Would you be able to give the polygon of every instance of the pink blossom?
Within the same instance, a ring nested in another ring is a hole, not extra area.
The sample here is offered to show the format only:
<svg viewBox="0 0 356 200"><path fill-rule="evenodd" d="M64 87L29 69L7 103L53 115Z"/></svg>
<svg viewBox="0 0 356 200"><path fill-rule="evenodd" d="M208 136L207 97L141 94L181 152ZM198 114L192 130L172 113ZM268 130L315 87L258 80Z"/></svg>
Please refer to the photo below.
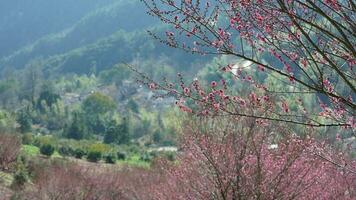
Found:
<svg viewBox="0 0 356 200"><path fill-rule="evenodd" d="M287 103L288 102L284 101L282 103L282 108L284 112L288 113L289 112L289 108Z"/></svg>
<svg viewBox="0 0 356 200"><path fill-rule="evenodd" d="M154 90L156 88L156 84L154 83L150 83L149 85L149 89Z"/></svg>
<svg viewBox="0 0 356 200"><path fill-rule="evenodd" d="M216 81L212 81L210 85L212 86L210 87L214 87L213 88L217 86L217 82Z"/></svg>
<svg viewBox="0 0 356 200"><path fill-rule="evenodd" d="M190 89L186 87L184 88L184 92L186 95L190 93Z"/></svg>

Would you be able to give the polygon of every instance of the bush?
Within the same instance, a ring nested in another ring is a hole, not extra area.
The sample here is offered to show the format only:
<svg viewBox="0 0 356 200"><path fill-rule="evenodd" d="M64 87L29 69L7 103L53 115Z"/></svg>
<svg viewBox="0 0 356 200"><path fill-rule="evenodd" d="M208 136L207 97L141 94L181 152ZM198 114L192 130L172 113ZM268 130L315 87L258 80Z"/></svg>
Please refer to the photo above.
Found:
<svg viewBox="0 0 356 200"><path fill-rule="evenodd" d="M117 155L117 159L120 160L125 160L127 158L127 154L124 152L118 152Z"/></svg>
<svg viewBox="0 0 356 200"><path fill-rule="evenodd" d="M93 162L97 162L101 160L102 156L102 152L98 151L89 151L88 155L87 156L88 161Z"/></svg>
<svg viewBox="0 0 356 200"><path fill-rule="evenodd" d="M86 153L83 149L76 149L74 152L74 157L78 159L82 159L83 156L87 154Z"/></svg>
<svg viewBox="0 0 356 200"><path fill-rule="evenodd" d="M23 133L22 140L22 144L29 145L30 145L34 142L34 138L32 134L30 133L25 133L24 135Z"/></svg>
<svg viewBox="0 0 356 200"><path fill-rule="evenodd" d="M149 153L145 152L146 153L141 154L140 159L141 161L150 162L151 162L153 158Z"/></svg>
<svg viewBox="0 0 356 200"><path fill-rule="evenodd" d="M65 157L66 156L70 156L74 155L74 151L72 147L68 146L61 146L58 150L58 152L60 155Z"/></svg>
<svg viewBox="0 0 356 200"><path fill-rule="evenodd" d="M159 153L156 151L153 151L149 152L149 155L153 158L154 158L158 157Z"/></svg>
<svg viewBox="0 0 356 200"><path fill-rule="evenodd" d="M87 159L92 162L97 162L102 158L103 154L104 154L109 151L110 147L106 145L101 143L96 143L98 144L92 144L89 148L88 152Z"/></svg>
<svg viewBox="0 0 356 200"><path fill-rule="evenodd" d="M18 171L14 174L14 178L12 183L11 186L12 188L16 190L21 189L25 186L24 185L28 182L29 176L28 178L28 173L24 170L19 170L21 171Z"/></svg>
<svg viewBox="0 0 356 200"><path fill-rule="evenodd" d="M53 155L53 154L55 150L54 146L51 144L45 144L41 146L40 149L40 153L44 155L49 156Z"/></svg>
<svg viewBox="0 0 356 200"><path fill-rule="evenodd" d="M16 170L14 174L14 178L11 185L11 188L15 190L22 190L29 179L29 175L25 164L23 163L27 162L23 159L25 158L20 158L16 164Z"/></svg>
<svg viewBox="0 0 356 200"><path fill-rule="evenodd" d="M158 131L156 131L153 135L153 139L154 143L158 144L159 143L161 142L162 138L162 133Z"/></svg>
<svg viewBox="0 0 356 200"><path fill-rule="evenodd" d="M115 164L117 159L115 154L110 153L110 154L105 155L105 162L111 164Z"/></svg>

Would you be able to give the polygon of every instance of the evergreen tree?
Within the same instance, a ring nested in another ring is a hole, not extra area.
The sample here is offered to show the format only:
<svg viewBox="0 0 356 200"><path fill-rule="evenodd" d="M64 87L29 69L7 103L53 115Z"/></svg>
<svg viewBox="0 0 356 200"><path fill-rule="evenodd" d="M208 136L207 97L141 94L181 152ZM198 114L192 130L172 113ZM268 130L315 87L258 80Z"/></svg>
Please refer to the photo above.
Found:
<svg viewBox="0 0 356 200"><path fill-rule="evenodd" d="M84 124L82 119L79 113L74 113L74 116L73 121L71 125L68 130L67 135L67 137L72 139L79 140L83 139L85 135L85 124Z"/></svg>
<svg viewBox="0 0 356 200"><path fill-rule="evenodd" d="M27 110L21 110L18 114L17 119L18 120L16 120L19 125L19 131L22 133L30 132L32 128L31 129L32 124L32 120L30 115Z"/></svg>
<svg viewBox="0 0 356 200"><path fill-rule="evenodd" d="M59 101L61 97L59 95L47 90L46 91L42 91L40 94L40 96L37 101L37 109L38 109L42 112L46 111L45 110L45 108L43 108L43 106L42 102L46 102L44 103L50 108L52 108L52 104L53 105Z"/></svg>
<svg viewBox="0 0 356 200"><path fill-rule="evenodd" d="M108 124L108 128L107 126L104 138L104 143L109 144L114 143L118 143L119 141L120 128L116 121L114 120L113 120Z"/></svg>
<svg viewBox="0 0 356 200"><path fill-rule="evenodd" d="M120 125L120 135L119 139L118 144L128 144L130 142L131 136L129 126L129 118L125 117L124 119L123 117L123 121Z"/></svg>

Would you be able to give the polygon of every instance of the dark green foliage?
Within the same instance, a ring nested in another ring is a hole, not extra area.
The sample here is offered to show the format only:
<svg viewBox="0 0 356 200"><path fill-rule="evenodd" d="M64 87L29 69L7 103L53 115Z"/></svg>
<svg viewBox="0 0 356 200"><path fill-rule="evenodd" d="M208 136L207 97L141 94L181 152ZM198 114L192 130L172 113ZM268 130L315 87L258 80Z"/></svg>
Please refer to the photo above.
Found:
<svg viewBox="0 0 356 200"><path fill-rule="evenodd" d="M32 128L32 120L30 115L28 111L28 109L24 109L20 111L17 116L17 122L19 125L19 131L22 133L30 132Z"/></svg>
<svg viewBox="0 0 356 200"><path fill-rule="evenodd" d="M116 107L116 104L112 98L108 96L104 95L100 93L94 93L92 94L86 98L82 104L82 108L84 112L85 116L86 123L88 130L90 133L99 134L104 132L105 130L105 122L106 124L105 116L107 113L115 111Z"/></svg>
<svg viewBox="0 0 356 200"><path fill-rule="evenodd" d="M100 115L96 116L86 114L85 119L86 117L86 126L89 133L89 134L93 134L100 135L104 133L106 129L107 120L104 115Z"/></svg>
<svg viewBox="0 0 356 200"><path fill-rule="evenodd" d="M12 185L13 188L23 188L26 182L27 183L28 181L28 176L27 172L23 171L19 171L14 174L14 177Z"/></svg>
<svg viewBox="0 0 356 200"><path fill-rule="evenodd" d="M119 124L114 120L113 120L109 123L105 133L104 139L104 143L109 144L113 143L118 144L129 144L130 142L131 136L129 128L129 122L127 118L123 118L122 122L123 123Z"/></svg>
<svg viewBox="0 0 356 200"><path fill-rule="evenodd" d="M127 153L125 152L120 151L118 152L117 153L117 159L120 160L126 160L127 156Z"/></svg>
<svg viewBox="0 0 356 200"><path fill-rule="evenodd" d="M120 127L115 120L112 120L108 125L107 130L106 128L104 139L104 143L108 144L115 143L119 143L120 137L120 131L121 133Z"/></svg>
<svg viewBox="0 0 356 200"><path fill-rule="evenodd" d="M172 161L172 162L176 160L176 153L174 152L165 152L164 154L166 158L170 161Z"/></svg>
<svg viewBox="0 0 356 200"><path fill-rule="evenodd" d="M131 136L129 128L129 119L127 118L123 118L123 121L119 128L120 130L120 137L118 143L119 144L129 144L130 142Z"/></svg>
<svg viewBox="0 0 356 200"><path fill-rule="evenodd" d="M141 160L147 162L151 162L153 160L153 156L149 153L147 152L145 152L141 154L140 159Z"/></svg>
<svg viewBox="0 0 356 200"><path fill-rule="evenodd" d="M53 93L54 92L48 91L46 90L41 92L39 97L37 101L37 108L42 112L44 112L45 109L42 103L43 102L50 108L62 98L57 94Z"/></svg>
<svg viewBox="0 0 356 200"><path fill-rule="evenodd" d="M153 137L153 141L156 143L160 143L162 139L162 137L161 132L157 131L155 133L154 131Z"/></svg>
<svg viewBox="0 0 356 200"><path fill-rule="evenodd" d="M54 151L55 151L55 147L51 144L43 144L40 148L40 153L42 154L51 157L49 156L53 155Z"/></svg>
<svg viewBox="0 0 356 200"><path fill-rule="evenodd" d="M83 159L81 158L86 155L86 152L82 149L79 148L75 150L74 153L75 158L79 159Z"/></svg>
<svg viewBox="0 0 356 200"><path fill-rule="evenodd" d="M14 178L12 184L11 183L11 188L15 190L22 190L27 182L29 181L29 176L28 172L24 163L21 159L19 159L16 164L15 169L16 167L16 170L14 174Z"/></svg>
<svg viewBox="0 0 356 200"><path fill-rule="evenodd" d="M72 147L68 146L62 146L58 148L58 153L62 156L67 157L65 156L70 156L74 155L74 151Z"/></svg>
<svg viewBox="0 0 356 200"><path fill-rule="evenodd" d="M110 153L104 156L105 160L105 162L111 164L115 164L117 159L116 155L112 153Z"/></svg>
<svg viewBox="0 0 356 200"><path fill-rule="evenodd" d="M97 162L101 160L102 156L102 152L98 151L89 151L87 157L88 161L93 162Z"/></svg>
<svg viewBox="0 0 356 200"><path fill-rule="evenodd" d="M159 153L156 151L153 151L149 152L149 155L153 158L154 158L158 157Z"/></svg>
<svg viewBox="0 0 356 200"><path fill-rule="evenodd" d="M72 139L79 140L83 139L85 135L86 130L85 125L80 113L74 113L74 116L73 121L67 132L67 137Z"/></svg>

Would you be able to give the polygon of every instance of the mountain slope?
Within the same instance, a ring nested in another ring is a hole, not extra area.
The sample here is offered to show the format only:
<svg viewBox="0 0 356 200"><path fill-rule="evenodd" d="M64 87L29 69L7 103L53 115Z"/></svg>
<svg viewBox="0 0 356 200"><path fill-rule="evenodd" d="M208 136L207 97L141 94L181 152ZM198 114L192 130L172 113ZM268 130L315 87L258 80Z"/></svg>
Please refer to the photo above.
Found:
<svg viewBox="0 0 356 200"><path fill-rule="evenodd" d="M1 46L0 51L0 57L7 55L19 48L32 42L46 35L57 32L69 27L84 16L93 11L101 7L111 4L118 0L59 0L61 1L55 0L2 0L0 3L0 42Z"/></svg>
<svg viewBox="0 0 356 200"><path fill-rule="evenodd" d="M40 57L46 59L51 56L64 53L71 50L90 44L109 36L119 30L132 31L150 26L154 23L153 19L145 19L146 15L143 6L137 2L130 2L118 1L107 6L96 10L81 18L80 20L70 27L54 34L47 35L29 45L25 46L9 56L0 59L0 66L7 66L13 68L23 68L32 59Z"/></svg>

